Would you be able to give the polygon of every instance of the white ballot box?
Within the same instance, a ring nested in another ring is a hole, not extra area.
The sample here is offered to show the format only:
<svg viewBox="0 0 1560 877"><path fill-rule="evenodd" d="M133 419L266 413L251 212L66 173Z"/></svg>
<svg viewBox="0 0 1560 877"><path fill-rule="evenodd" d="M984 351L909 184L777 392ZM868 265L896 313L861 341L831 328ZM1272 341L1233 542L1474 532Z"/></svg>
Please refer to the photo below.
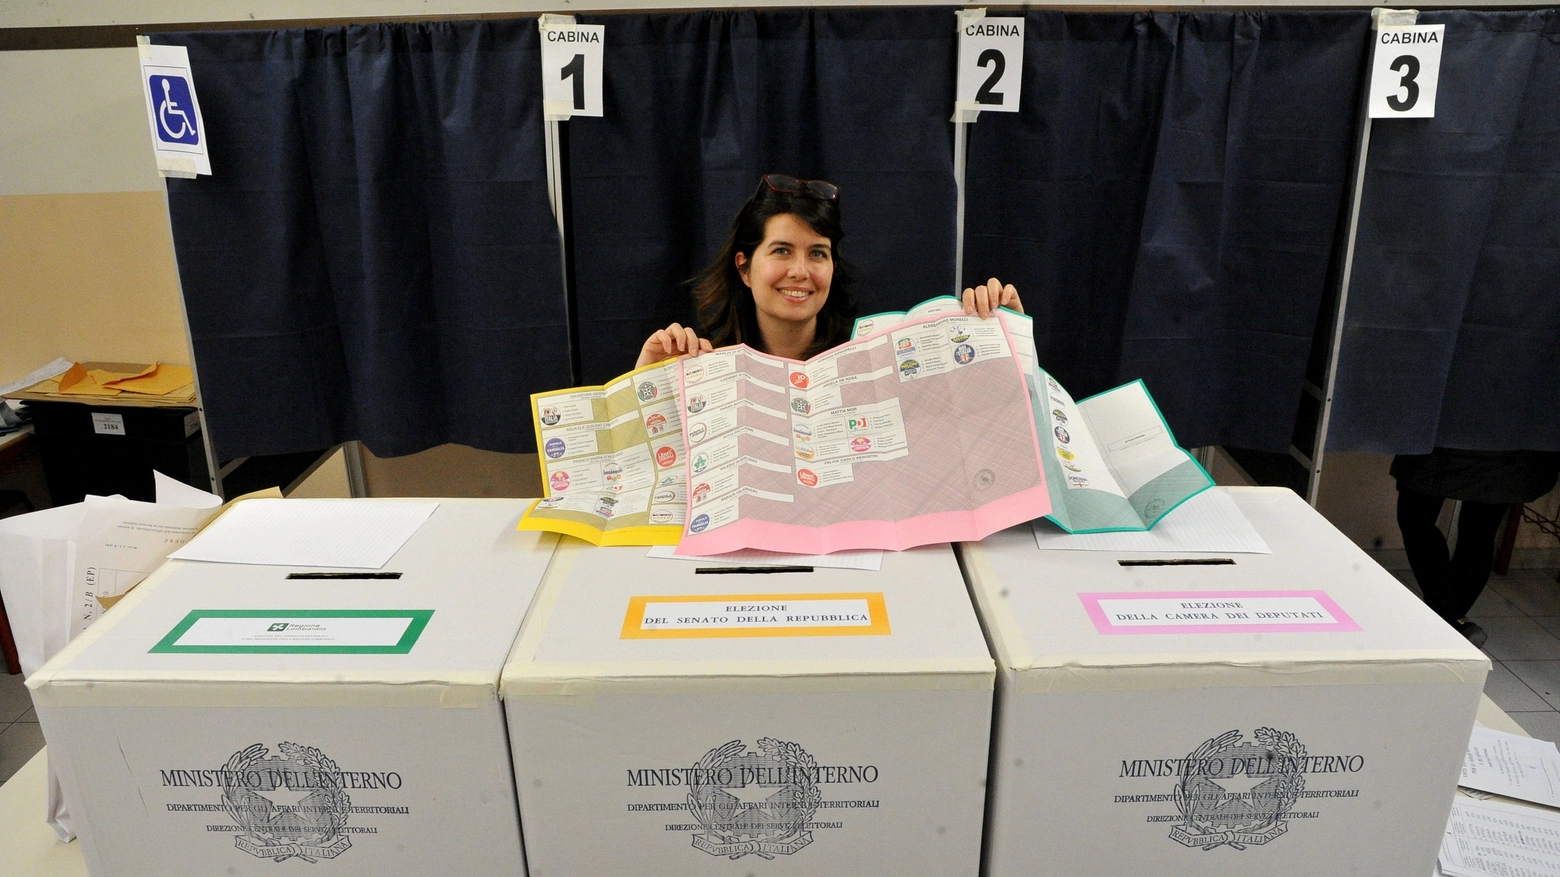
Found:
<svg viewBox="0 0 1560 877"><path fill-rule="evenodd" d="M333 874L524 875L524 863L498 684L501 668L556 546L557 536L514 530L529 500L444 500L381 569L368 570L185 561L169 561L28 680L54 763L72 801L88 868L95 875L270 875L316 862ZM338 500L344 513L398 500Z"/></svg>
<svg viewBox="0 0 1560 877"><path fill-rule="evenodd" d="M807 875L811 877L973 877L978 873L995 669L952 552L946 544L884 555L880 571L833 569L744 572L710 562L647 558L645 548L595 548L567 539L560 548L502 677L528 861L535 877Z"/></svg>
<svg viewBox="0 0 1560 877"><path fill-rule="evenodd" d="M1163 875L1167 877L1357 875L1423 877L1433 869L1490 661L1288 489L1236 488L1229 495L1272 550L1272 554L1159 554L1039 549L1030 527L1018 527L962 548L966 571L1000 668L988 835L989 877Z"/></svg>

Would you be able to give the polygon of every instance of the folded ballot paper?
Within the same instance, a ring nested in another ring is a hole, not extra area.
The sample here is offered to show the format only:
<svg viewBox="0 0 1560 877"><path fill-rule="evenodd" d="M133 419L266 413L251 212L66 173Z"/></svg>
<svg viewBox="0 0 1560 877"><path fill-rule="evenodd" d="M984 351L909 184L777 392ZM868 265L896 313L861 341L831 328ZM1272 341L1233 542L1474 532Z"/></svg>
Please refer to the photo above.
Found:
<svg viewBox="0 0 1560 877"><path fill-rule="evenodd" d="M0 586L24 674L30 675L142 580L218 512L220 498L156 473L156 503L133 501L120 496L89 496L82 502L0 520ZM70 812L51 767L47 817L62 842L75 837Z"/></svg>
<svg viewBox="0 0 1560 877"><path fill-rule="evenodd" d="M973 541L1052 510L1027 380L1009 320L969 317L959 312L922 315L861 336L802 363L738 345L637 370L606 384L532 396L546 497L529 510L520 527L569 533L599 544L674 544L681 555L705 556L746 549L815 554L864 549L898 550L936 542Z"/></svg>
<svg viewBox="0 0 1560 877"><path fill-rule="evenodd" d="M1052 506L1048 519L1070 533L1097 533L1115 531L1147 531L1185 500L1214 485L1213 480L1193 456L1178 446L1169 427L1141 379L1076 402L1053 377L1039 367L1033 336L1033 318L1003 309L1003 314L1026 378ZM908 311L878 314L857 319L853 335L858 337L927 316L963 313L962 301L949 295L924 301Z"/></svg>

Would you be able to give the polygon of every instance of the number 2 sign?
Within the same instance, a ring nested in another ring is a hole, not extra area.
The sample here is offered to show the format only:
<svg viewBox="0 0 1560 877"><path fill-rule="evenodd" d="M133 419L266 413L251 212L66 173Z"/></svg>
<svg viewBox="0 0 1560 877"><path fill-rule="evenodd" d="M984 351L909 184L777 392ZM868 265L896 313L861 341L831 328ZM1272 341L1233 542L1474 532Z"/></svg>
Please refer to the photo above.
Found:
<svg viewBox="0 0 1560 877"><path fill-rule="evenodd" d="M543 84L544 112L548 118L564 119L573 116L603 117L602 85L604 25L549 24L539 27Z"/></svg>
<svg viewBox="0 0 1560 877"><path fill-rule="evenodd" d="M1369 117L1374 118L1430 118L1435 116L1435 101L1445 33L1445 25L1413 25L1400 27L1383 27L1377 30L1369 99Z"/></svg>
<svg viewBox="0 0 1560 877"><path fill-rule="evenodd" d="M1023 63L1023 18L982 18L962 24L959 34L956 98L957 106L979 111L1018 112Z"/></svg>

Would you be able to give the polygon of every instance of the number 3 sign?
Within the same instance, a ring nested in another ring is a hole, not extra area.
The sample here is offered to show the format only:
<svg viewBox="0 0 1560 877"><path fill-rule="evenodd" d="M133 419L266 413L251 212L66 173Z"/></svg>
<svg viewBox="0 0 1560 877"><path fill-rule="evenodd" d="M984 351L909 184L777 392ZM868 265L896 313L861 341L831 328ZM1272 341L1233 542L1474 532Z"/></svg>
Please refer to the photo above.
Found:
<svg viewBox="0 0 1560 877"><path fill-rule="evenodd" d="M543 84L544 113L548 119L566 119L572 116L603 116L602 85L604 25L556 24L544 20L539 27Z"/></svg>
<svg viewBox="0 0 1560 877"><path fill-rule="evenodd" d="M972 110L1004 112L1018 112L1023 63L1023 18L981 18L977 20L960 22L956 94L956 107Z"/></svg>
<svg viewBox="0 0 1560 877"><path fill-rule="evenodd" d="M1369 117L1374 118L1432 118L1435 114L1435 102L1444 38L1444 25L1414 25L1401 27L1383 27L1377 30L1369 100Z"/></svg>

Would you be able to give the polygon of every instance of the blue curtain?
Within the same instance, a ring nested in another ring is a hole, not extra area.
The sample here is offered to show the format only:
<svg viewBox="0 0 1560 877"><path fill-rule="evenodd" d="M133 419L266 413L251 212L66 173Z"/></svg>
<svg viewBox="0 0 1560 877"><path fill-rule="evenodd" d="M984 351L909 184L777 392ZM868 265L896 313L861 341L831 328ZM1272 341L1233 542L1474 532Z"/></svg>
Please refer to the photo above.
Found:
<svg viewBox="0 0 1560 877"><path fill-rule="evenodd" d="M1329 449L1417 454L1436 446L1476 450L1560 450L1560 111L1560 12L1545 10L1510 12L1429 11L1418 22L1447 26L1434 119L1376 120L1373 125L1354 267L1329 438Z"/></svg>
<svg viewBox="0 0 1560 877"><path fill-rule="evenodd" d="M527 394L569 385L568 346L559 243L547 196L540 103L539 44L534 20L510 20L162 34L154 42L187 46L210 145L213 176L168 182L176 250L212 438L221 459L315 449L358 438L378 455L403 455L449 441L508 453L535 450Z"/></svg>
<svg viewBox="0 0 1560 877"><path fill-rule="evenodd" d="M1369 30L1367 11L1323 12L1069 14L1049 11L1027 12L1021 114L983 113L970 132L965 266L967 283L995 275L1017 284L1035 324L1041 362L1078 397L1143 377L1183 445L1227 444L1283 452L1289 444L1318 310L1326 295L1345 195Z"/></svg>
<svg viewBox="0 0 1560 877"><path fill-rule="evenodd" d="M587 382L600 382L629 369L647 335L674 320L689 323L693 308L685 283L717 253L738 209L767 171L838 183L846 233L839 252L864 275L858 302L862 313L896 309L954 290L954 193L951 128L955 54L954 15L950 9L736 11L646 15L578 16L581 23L605 23L604 117L571 119L568 133L573 245L583 376Z"/></svg>

